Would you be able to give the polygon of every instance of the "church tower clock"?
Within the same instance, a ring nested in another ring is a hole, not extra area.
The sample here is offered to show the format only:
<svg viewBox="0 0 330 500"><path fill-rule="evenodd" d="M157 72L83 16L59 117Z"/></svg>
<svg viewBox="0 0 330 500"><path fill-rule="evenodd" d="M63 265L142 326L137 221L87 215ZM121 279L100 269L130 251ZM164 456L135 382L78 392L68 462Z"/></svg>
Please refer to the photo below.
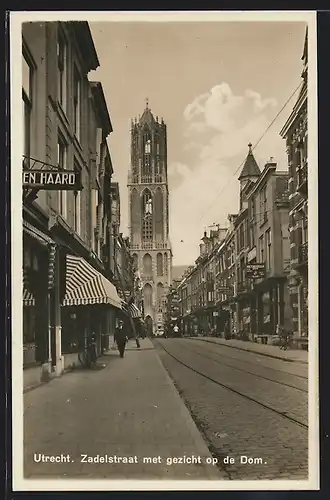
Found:
<svg viewBox="0 0 330 500"><path fill-rule="evenodd" d="M128 178L129 206L129 226L131 246L131 250L136 267L140 273L143 289L144 316L149 334L162 331L164 324L166 297L171 282L172 252L169 237L169 195L167 175L167 135L166 126L163 120L153 116L147 102L145 109L141 117L132 121L131 128L131 163Z"/></svg>

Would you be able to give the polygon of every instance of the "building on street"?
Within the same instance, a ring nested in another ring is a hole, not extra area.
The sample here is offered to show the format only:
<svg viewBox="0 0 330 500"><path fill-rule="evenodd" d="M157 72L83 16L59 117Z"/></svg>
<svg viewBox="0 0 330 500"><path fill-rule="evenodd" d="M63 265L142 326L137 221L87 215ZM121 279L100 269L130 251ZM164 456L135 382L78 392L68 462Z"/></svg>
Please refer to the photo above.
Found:
<svg viewBox="0 0 330 500"><path fill-rule="evenodd" d="M141 118L133 120L131 127L131 167L128 178L129 202L130 238L133 261L140 273L143 290L143 309L148 335L153 335L164 330L164 322L166 310L166 295L171 282L172 252L169 237L169 214L167 168L167 133L164 121L153 115L147 103Z"/></svg>
<svg viewBox="0 0 330 500"><path fill-rule="evenodd" d="M228 216L229 227L211 230L209 236L205 230L200 247L200 254L194 265L188 269L177 289L180 297L180 312L184 333L195 334L199 332L209 335L238 338L263 342L268 342L276 333L278 324L290 329L292 322L292 315L288 292L288 276L290 269L290 249L288 225L289 213L288 172L277 170L277 166L272 157L261 172L252 152L252 144L248 144L249 150L239 178L240 184L239 212Z"/></svg>
<svg viewBox="0 0 330 500"><path fill-rule="evenodd" d="M294 336L293 340L296 345L303 348L307 348L308 342L308 188L308 159L307 148L308 140L307 117L307 91L308 69L308 33L306 29L304 48L302 58L303 65L301 90L290 116L281 131L281 136L285 139L288 157L289 175L289 224L291 256L290 289L291 306L293 311L293 324Z"/></svg>
<svg viewBox="0 0 330 500"><path fill-rule="evenodd" d="M109 202L109 188L113 171L106 137L113 131L101 84L89 81L87 73L98 68L99 64L88 22L47 22L22 24L22 90L24 118L24 145L23 170L32 172L39 170L58 172L71 171L79 174L81 185L74 190L23 188L23 315L24 385L49 378L52 373L59 375L70 365L77 362L78 352L85 349L86 338L95 332L98 354L102 349L101 337L110 334L114 324L114 317L121 308L121 303L109 271L111 212Z"/></svg>

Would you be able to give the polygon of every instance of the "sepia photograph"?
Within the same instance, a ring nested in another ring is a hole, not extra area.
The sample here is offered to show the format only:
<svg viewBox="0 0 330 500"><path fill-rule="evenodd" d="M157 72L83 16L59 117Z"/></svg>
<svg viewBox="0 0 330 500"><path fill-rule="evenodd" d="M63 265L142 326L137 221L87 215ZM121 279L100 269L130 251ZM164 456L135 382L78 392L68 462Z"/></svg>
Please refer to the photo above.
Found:
<svg viewBox="0 0 330 500"><path fill-rule="evenodd" d="M12 388L13 490L48 491L145 490L311 490L319 488L318 368L318 235L317 80L316 13L307 11L125 12L26 12L10 13L11 100Z"/></svg>

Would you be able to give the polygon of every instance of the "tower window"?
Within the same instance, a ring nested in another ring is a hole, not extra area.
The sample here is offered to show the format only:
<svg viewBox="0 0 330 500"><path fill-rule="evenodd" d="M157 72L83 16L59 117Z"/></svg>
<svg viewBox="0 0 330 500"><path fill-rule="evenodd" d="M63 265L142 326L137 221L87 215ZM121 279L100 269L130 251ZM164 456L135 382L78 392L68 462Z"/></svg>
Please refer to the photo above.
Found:
<svg viewBox="0 0 330 500"><path fill-rule="evenodd" d="M157 256L157 276L163 276L163 255L160 253L158 253Z"/></svg>
<svg viewBox="0 0 330 500"><path fill-rule="evenodd" d="M145 154L150 154L151 152L151 143L150 139L148 139L145 144Z"/></svg>
<svg viewBox="0 0 330 500"><path fill-rule="evenodd" d="M152 195L150 190L146 189L143 194L142 199L142 241L152 241L153 237L153 204Z"/></svg>

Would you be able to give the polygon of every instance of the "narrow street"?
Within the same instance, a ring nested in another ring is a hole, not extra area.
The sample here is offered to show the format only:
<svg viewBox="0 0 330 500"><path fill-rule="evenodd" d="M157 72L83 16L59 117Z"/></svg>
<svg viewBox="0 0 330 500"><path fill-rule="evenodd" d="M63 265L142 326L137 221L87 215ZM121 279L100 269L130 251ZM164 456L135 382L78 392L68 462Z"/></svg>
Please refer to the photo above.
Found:
<svg viewBox="0 0 330 500"><path fill-rule="evenodd" d="M164 364L214 456L218 457L222 468L230 479L307 479L308 469L308 365L297 362L289 362L260 355L217 344L205 342L199 339L166 339L154 342ZM225 456L233 458L232 463L223 464Z"/></svg>

